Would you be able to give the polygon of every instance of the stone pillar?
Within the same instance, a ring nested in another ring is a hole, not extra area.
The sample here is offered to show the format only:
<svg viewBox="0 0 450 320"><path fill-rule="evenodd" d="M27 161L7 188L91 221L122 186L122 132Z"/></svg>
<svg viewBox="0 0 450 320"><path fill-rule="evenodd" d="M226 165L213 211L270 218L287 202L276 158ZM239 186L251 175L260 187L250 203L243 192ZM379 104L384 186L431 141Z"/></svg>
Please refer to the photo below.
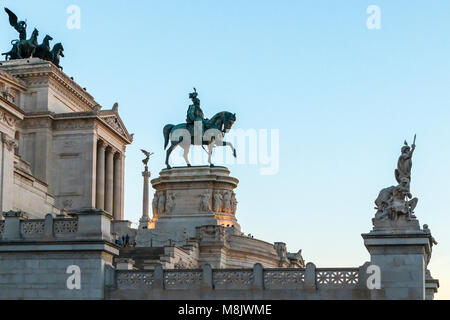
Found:
<svg viewBox="0 0 450 320"><path fill-rule="evenodd" d="M3 235L2 240L21 240L21 231L20 224L24 217L24 216L23 212L19 211L18 212L12 211L8 211L10 212L4 212L3 215L5 219L5 223Z"/></svg>
<svg viewBox="0 0 450 320"><path fill-rule="evenodd" d="M104 209L108 214L113 215L113 195L114 189L113 191L114 171L114 154L111 147L110 149L110 147L106 149L106 153L105 176L105 202Z"/></svg>
<svg viewBox="0 0 450 320"><path fill-rule="evenodd" d="M143 214L141 219L140 220L140 224L139 229L147 229L150 221L149 212L149 180L152 174L148 171L148 167L146 165L145 170L142 174L144 179L143 190Z"/></svg>
<svg viewBox="0 0 450 320"><path fill-rule="evenodd" d="M116 153L114 160L114 171L113 194L113 214L114 220L118 221L123 220L122 213L122 189L123 185L122 180L122 157L120 153Z"/></svg>
<svg viewBox="0 0 450 320"><path fill-rule="evenodd" d="M105 210L105 157L106 145L100 141L97 146L97 158L96 181L96 205L97 209Z"/></svg>
<svg viewBox="0 0 450 320"><path fill-rule="evenodd" d="M1 132L0 151L0 213L9 211L13 209L14 195L11 191L14 186L14 156L15 140L11 137L5 133Z"/></svg>
<svg viewBox="0 0 450 320"><path fill-rule="evenodd" d="M403 217L398 222L386 221L376 221L374 230L367 234L363 234L364 243L371 256L371 265L379 268L380 271L381 289L372 289L370 293L371 299L380 300L425 300L426 282L426 264L429 259L431 252L431 234L421 229L417 220L405 222Z"/></svg>

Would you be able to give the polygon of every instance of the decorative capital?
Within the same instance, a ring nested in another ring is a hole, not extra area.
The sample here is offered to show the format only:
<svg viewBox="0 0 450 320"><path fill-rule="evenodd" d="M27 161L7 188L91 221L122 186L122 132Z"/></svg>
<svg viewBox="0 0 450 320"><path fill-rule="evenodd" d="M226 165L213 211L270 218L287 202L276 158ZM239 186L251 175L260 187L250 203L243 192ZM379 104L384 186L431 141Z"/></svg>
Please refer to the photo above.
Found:
<svg viewBox="0 0 450 320"><path fill-rule="evenodd" d="M5 145L8 151L12 151L17 147L17 143L16 140L3 133L2 132L1 139L2 143Z"/></svg>
<svg viewBox="0 0 450 320"><path fill-rule="evenodd" d="M149 179L151 177L151 173L152 172L148 171L148 166L147 168L146 166L145 171L142 172L142 176L147 179Z"/></svg>

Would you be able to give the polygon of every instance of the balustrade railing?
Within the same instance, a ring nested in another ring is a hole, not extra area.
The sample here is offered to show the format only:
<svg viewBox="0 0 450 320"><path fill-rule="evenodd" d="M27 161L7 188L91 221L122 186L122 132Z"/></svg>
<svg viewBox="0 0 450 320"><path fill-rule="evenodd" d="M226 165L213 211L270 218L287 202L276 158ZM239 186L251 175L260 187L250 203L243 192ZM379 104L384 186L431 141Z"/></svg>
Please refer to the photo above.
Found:
<svg viewBox="0 0 450 320"><path fill-rule="evenodd" d="M321 268L312 270L311 278L316 288L354 289L359 286L361 268ZM255 273L254 269L214 269L209 277L211 278L211 282L210 286L215 290L249 290L253 288L258 280L256 277L261 277ZM307 284L306 281L308 271L305 269L263 269L262 275L262 288L265 290L303 290ZM197 289L206 283L204 277L204 271L199 269L185 270L161 270L161 289L170 290L180 290ZM153 288L156 279L154 271L116 271L116 279L117 289L138 289L144 287Z"/></svg>

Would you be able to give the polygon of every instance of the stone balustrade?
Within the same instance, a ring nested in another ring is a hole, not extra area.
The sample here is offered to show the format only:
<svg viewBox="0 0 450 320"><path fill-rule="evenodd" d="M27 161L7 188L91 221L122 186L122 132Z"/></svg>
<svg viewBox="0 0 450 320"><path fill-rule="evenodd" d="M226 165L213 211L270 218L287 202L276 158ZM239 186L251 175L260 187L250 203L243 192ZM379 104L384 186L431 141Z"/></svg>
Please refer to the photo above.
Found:
<svg viewBox="0 0 450 320"><path fill-rule="evenodd" d="M204 265L203 269L187 270L163 270L161 266L157 266L154 271L110 271L115 273L115 282L109 284L110 298L130 299L140 297L144 294L148 298L157 298L163 296L170 299L185 299L183 291L192 293L191 298L206 293L208 298L223 298L228 296L236 298L246 297L246 293L251 293L251 297L257 297L255 290L263 293L258 297L272 298L279 294L283 294L279 298L291 296L315 299L325 296L347 299L353 297L364 299L369 298L369 290L365 287L366 271L366 265L358 268L317 268L310 262L305 269L264 269L261 264L256 264L253 269L213 269L208 265Z"/></svg>
<svg viewBox="0 0 450 320"><path fill-rule="evenodd" d="M68 218L59 218L51 214L47 215L45 219L35 220L37 219L24 219L24 214L21 212L12 212L4 213L5 220L0 222L0 241L7 241L12 240L16 241L25 240L33 240L37 241L41 240L62 239L74 240L79 239L94 239L111 240L111 219L103 211L93 210L88 210L74 215Z"/></svg>

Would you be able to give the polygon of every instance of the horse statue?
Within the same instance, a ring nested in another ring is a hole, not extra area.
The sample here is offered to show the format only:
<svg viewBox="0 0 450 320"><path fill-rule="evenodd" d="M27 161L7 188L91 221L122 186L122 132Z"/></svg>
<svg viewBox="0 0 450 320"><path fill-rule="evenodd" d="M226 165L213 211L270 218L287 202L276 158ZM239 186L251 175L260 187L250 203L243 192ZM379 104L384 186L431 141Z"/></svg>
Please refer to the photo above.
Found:
<svg viewBox="0 0 450 320"><path fill-rule="evenodd" d="M33 56L39 58L44 59L42 60L52 61L51 49L50 45L50 41L54 39L49 35L46 35L42 43L43 44L38 45Z"/></svg>
<svg viewBox="0 0 450 320"><path fill-rule="evenodd" d="M7 60L9 56L11 60L12 59L24 59L32 57L38 45L38 40L39 31L36 29L34 29L31 38L27 40L14 40L10 43L14 46L11 51L6 53L2 53L2 55L5 55Z"/></svg>
<svg viewBox="0 0 450 320"><path fill-rule="evenodd" d="M217 146L228 146L232 149L234 157L237 157L236 150L231 143L223 141L225 134L229 132L236 120L236 114L224 111L217 114L211 119L207 120L204 120L203 124L205 132L201 139L194 139L196 138L188 124L186 123L175 125L170 124L165 126L163 131L165 142L164 149L167 149L170 140L171 145L167 151L166 160L167 169L170 169L169 160L171 154L177 146L181 146L184 150L184 155L183 155L188 167L191 167L188 157L191 145L195 145L208 146L208 162L212 168L214 165L211 160L213 149ZM209 132L212 135L209 137Z"/></svg>
<svg viewBox="0 0 450 320"><path fill-rule="evenodd" d="M51 60L55 65L56 66L62 70L63 70L63 68L60 64L60 57L64 57L63 50L64 52L64 48L62 44L61 43L56 43L51 51Z"/></svg>

